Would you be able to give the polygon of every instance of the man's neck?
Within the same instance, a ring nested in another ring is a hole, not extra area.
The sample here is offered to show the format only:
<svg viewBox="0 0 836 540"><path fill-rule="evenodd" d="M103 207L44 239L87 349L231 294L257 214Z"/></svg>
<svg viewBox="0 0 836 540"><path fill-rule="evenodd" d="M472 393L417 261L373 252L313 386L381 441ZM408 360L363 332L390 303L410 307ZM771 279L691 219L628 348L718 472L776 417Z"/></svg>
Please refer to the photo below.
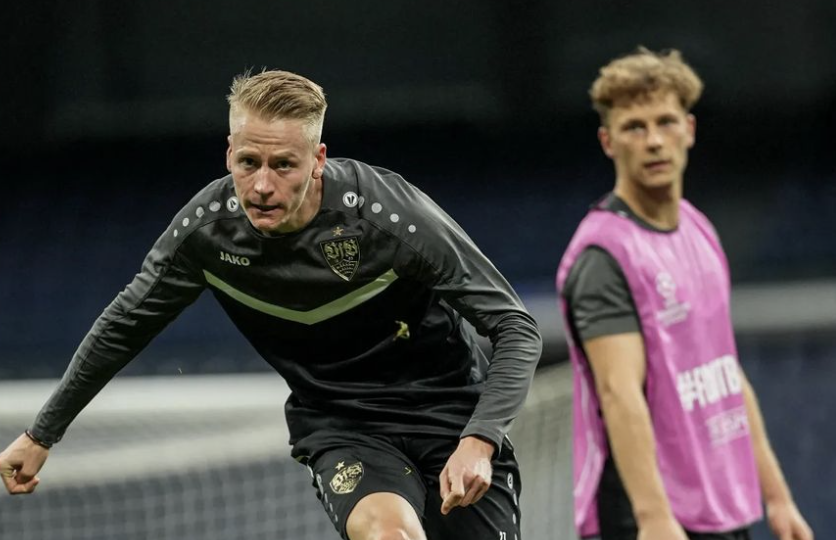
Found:
<svg viewBox="0 0 836 540"><path fill-rule="evenodd" d="M654 227L663 230L673 230L679 225L679 204L682 197L680 183L675 183L668 187L657 189L647 189L628 184L624 182L617 182L614 191L615 195L624 201L637 216Z"/></svg>
<svg viewBox="0 0 836 540"><path fill-rule="evenodd" d="M323 193L323 186L322 177L317 178L313 178L307 192L304 200L298 212L293 228L295 230L302 229L310 223L318 213L322 205Z"/></svg>

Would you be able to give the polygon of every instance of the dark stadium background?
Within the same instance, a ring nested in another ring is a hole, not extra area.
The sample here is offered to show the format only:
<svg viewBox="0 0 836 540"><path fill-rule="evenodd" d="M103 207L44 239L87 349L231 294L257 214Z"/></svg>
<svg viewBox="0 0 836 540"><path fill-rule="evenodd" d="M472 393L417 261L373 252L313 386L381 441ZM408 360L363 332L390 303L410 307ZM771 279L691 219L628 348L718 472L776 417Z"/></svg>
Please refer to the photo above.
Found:
<svg viewBox="0 0 836 540"><path fill-rule="evenodd" d="M585 94L600 64L641 44L654 48L678 47L706 81L706 92L695 110L698 120L697 142L686 179L686 195L714 220L728 252L736 285L807 282L815 287L833 286L836 269L836 6L832 0L781 2L621 2L566 0L381 2L372 0L287 2L151 0L124 3L92 0L77 2L28 2L5 7L0 149L3 165L0 212L0 380L58 377L92 321L138 269L145 252L181 206L206 182L225 174L226 94L231 77L248 68L280 68L302 73L323 85L330 100L324 136L331 156L349 156L398 171L432 196L457 219L527 299L551 296L555 266L586 206L612 186L611 164L600 153L595 136L597 121ZM836 537L829 511L836 507L836 432L832 416L836 406L836 301L823 293L814 308L828 315L816 329L740 337L741 357L760 396L771 436L800 506L822 540ZM126 370L131 374L255 371L265 368L206 295ZM544 363L564 360L559 347L551 347ZM786 306L777 301L767 307L780 313ZM755 538L768 538L760 525Z"/></svg>

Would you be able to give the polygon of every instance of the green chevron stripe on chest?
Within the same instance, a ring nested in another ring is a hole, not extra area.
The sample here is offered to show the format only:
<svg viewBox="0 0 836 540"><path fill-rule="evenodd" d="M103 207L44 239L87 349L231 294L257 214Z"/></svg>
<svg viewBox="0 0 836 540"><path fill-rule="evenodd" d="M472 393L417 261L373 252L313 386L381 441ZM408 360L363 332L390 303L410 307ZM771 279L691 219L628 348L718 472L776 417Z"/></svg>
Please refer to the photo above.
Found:
<svg viewBox="0 0 836 540"><path fill-rule="evenodd" d="M312 325L339 315L356 307L375 297L391 285L398 277L393 268L371 282L339 298L320 306L307 311L295 310L269 303L251 296L237 289L206 270L203 271L208 283L233 299L259 312L279 318L307 325Z"/></svg>

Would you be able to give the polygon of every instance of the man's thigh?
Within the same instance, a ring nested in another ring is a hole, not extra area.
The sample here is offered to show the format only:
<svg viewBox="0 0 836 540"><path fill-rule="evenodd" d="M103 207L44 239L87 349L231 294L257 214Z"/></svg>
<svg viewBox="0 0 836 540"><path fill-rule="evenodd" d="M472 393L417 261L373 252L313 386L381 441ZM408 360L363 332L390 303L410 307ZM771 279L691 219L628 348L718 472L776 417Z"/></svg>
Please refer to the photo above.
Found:
<svg viewBox="0 0 836 540"><path fill-rule="evenodd" d="M316 493L330 520L342 537L347 539L346 520L357 503L369 494L386 492L398 494L410 503L419 517L423 515L426 496L426 488L420 475L414 472L417 468L388 438L341 432L319 432L298 442L293 449L293 457L308 466Z"/></svg>
<svg viewBox="0 0 836 540"><path fill-rule="evenodd" d="M466 507L455 507L446 517L440 513L441 503L439 476L450 456L458 445L458 439L448 441L433 439L422 441L413 439L409 446L411 450L409 454L416 462L427 486L427 501L423 516L423 521L427 537L434 540L521 540L521 533L519 499L521 491L520 471L512 447L506 439L498 457L494 461L491 487L477 503ZM422 451L414 450L423 445Z"/></svg>

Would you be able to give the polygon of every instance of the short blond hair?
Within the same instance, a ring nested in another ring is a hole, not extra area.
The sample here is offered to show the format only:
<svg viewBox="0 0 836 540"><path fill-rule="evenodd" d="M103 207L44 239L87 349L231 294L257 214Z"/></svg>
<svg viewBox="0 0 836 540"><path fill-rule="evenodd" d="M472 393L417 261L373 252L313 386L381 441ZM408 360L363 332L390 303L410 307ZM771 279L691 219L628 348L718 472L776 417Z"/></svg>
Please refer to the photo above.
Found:
<svg viewBox="0 0 836 540"><path fill-rule="evenodd" d="M314 146L320 141L327 103L323 89L311 80L291 72L276 70L265 70L253 76L249 71L234 77L227 100L230 106L230 118L244 110L254 113L263 119L270 121L284 119L301 120L305 122L306 134Z"/></svg>
<svg viewBox="0 0 836 540"><path fill-rule="evenodd" d="M589 92L594 109L599 113L602 124L606 125L609 112L616 103L646 99L660 92L671 92L675 94L686 111L690 111L699 99L703 90L703 82L691 67L683 61L681 53L674 49L656 53L640 45L635 52L614 60L600 69L598 78L594 82Z"/></svg>

